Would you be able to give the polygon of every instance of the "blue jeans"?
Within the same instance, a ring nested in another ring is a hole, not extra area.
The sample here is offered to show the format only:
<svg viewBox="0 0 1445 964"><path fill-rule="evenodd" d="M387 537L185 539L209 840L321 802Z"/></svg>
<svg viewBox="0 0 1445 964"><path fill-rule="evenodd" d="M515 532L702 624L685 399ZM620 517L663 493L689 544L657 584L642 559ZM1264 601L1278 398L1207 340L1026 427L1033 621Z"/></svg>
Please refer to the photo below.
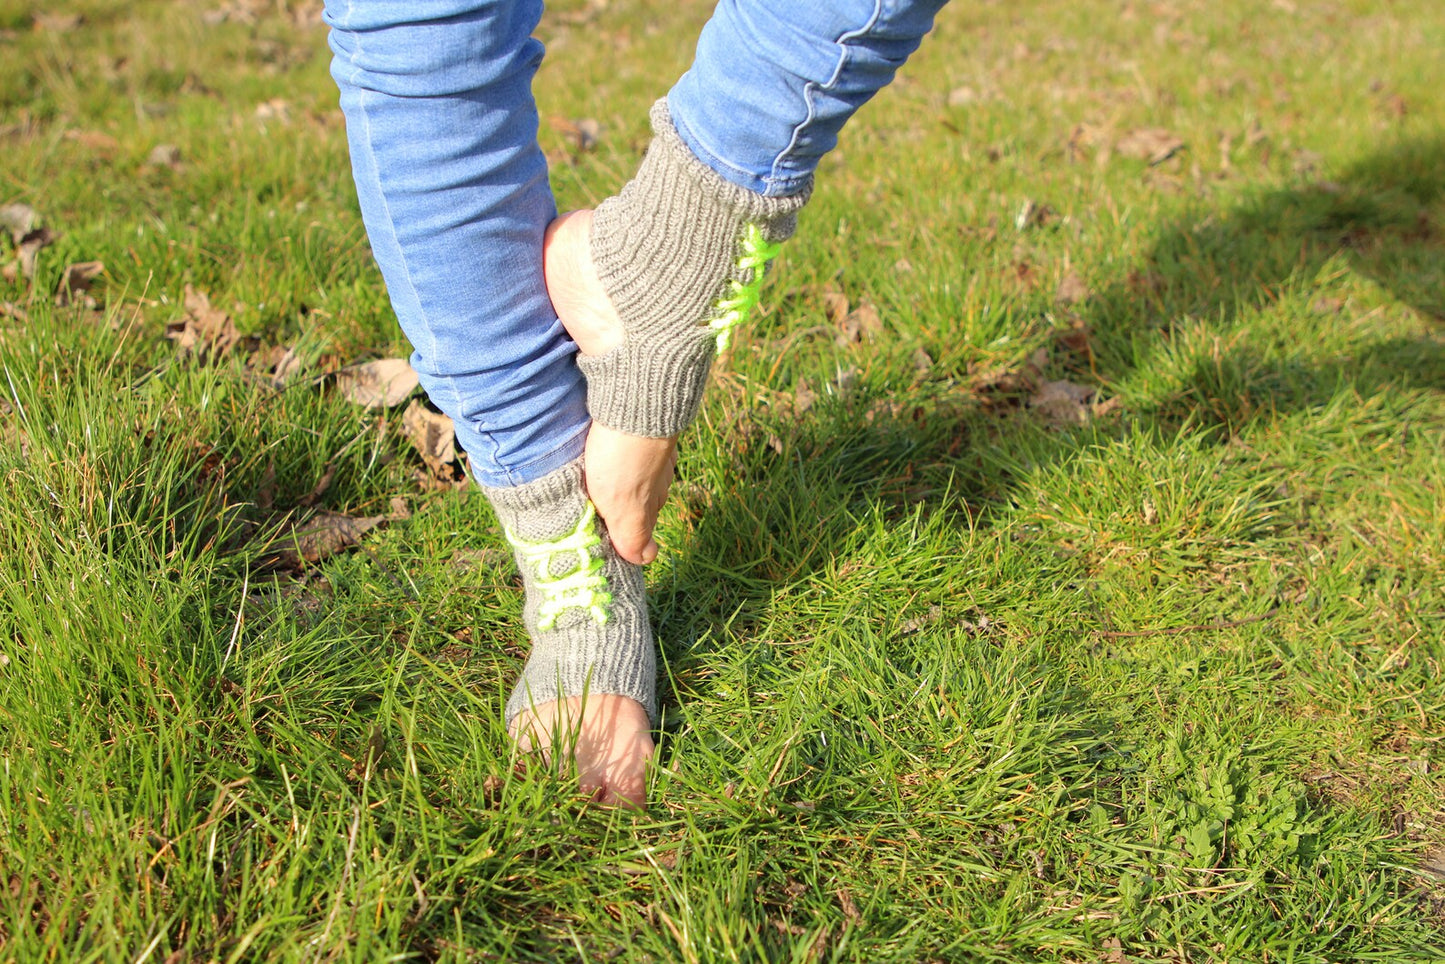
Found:
<svg viewBox="0 0 1445 964"><path fill-rule="evenodd" d="M580 456L588 427L584 383L573 358L576 349L550 306L541 272L542 238L556 212L537 138L538 119L530 84L542 57L542 45L530 36L542 15L542 0L326 0L325 13L362 215L397 316L414 349L411 362L431 400L451 418L478 480L488 486L518 485L538 478ZM760 193L781 196L799 192L852 113L887 83L928 30L943 0L722 0L701 36L695 63L669 94L669 108L681 137L701 160L727 180Z"/></svg>

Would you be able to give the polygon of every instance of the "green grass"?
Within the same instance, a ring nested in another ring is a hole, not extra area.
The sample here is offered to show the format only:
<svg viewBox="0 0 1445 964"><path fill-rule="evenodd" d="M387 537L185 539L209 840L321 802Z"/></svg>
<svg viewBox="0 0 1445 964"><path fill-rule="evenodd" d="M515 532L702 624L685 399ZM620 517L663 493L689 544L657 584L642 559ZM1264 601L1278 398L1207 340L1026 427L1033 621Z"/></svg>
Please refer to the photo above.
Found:
<svg viewBox="0 0 1445 964"><path fill-rule="evenodd" d="M736 343L683 450L682 475L648 582L665 665L666 722L647 816L581 807L566 780L516 765L499 718L525 649L516 582L484 499L421 489L396 409L379 420L304 379L265 388L240 354L209 364L180 358L163 334L190 283L264 345L297 345L310 373L404 350L356 213L322 30L293 4L194 4L73 2L53 11L0 2L0 203L30 203L62 237L40 254L34 283L0 280L0 299L24 310L0 325L0 959L20 961L1445 961L1445 813L1445 102L1434 83L1445 18L1432 1L955 4L892 88L850 126L767 289L773 308ZM560 123L542 125L561 206L595 203L627 178L645 142L645 109L683 67L708 4L573 3L550 10L538 96L544 118L598 120L597 149L575 156ZM286 530L316 509L386 515L399 496L411 511L298 575L265 564ZM1029 379L1088 385L1107 403L1085 424L1055 425L1027 403ZM828 290L877 307L882 334L840 346L824 312ZM51 296L68 262L104 260L97 311L56 307ZM1187 146L1157 166L1110 149L1127 130L1166 128ZM180 148L178 167L146 163L158 144ZM1052 213L1021 231L1015 220L1028 201Z"/></svg>

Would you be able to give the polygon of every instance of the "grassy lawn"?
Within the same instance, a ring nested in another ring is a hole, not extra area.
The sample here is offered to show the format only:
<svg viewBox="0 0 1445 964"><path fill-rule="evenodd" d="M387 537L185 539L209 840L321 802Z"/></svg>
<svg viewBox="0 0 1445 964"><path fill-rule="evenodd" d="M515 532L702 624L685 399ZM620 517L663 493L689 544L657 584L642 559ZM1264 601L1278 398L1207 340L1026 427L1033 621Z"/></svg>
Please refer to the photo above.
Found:
<svg viewBox="0 0 1445 964"><path fill-rule="evenodd" d="M665 732L645 817L581 806L569 782L513 757L499 714L527 649L516 577L484 498L455 484L456 465L419 455L404 407L365 409L348 399L338 367L407 353L365 243L316 10L287 0L0 3L0 204L11 207L0 252L0 787L0 959L19 961L1436 961L1445 960L1445 104L1439 85L1445 11L1436 0L958 1L899 79L848 129L767 288L770 309L721 364L660 529L665 554L648 572L664 664ZM593 204L621 186L646 144L646 107L685 66L708 2L567 1L549 9L538 93L560 206Z"/></svg>

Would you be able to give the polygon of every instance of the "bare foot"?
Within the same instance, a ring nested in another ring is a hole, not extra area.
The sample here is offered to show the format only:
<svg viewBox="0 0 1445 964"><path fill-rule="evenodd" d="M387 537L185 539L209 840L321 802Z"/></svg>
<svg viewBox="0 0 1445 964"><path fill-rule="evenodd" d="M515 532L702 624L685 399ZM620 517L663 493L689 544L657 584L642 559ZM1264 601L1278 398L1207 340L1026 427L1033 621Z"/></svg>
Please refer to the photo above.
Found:
<svg viewBox="0 0 1445 964"><path fill-rule="evenodd" d="M606 524L617 555L634 564L647 564L655 559L658 549L651 536L673 477L676 460L676 438L646 438L629 435L594 423L589 433L584 456L584 476L588 494ZM620 345L624 330L592 263L590 251L591 210L583 210L562 215L549 226L544 241L544 278L555 312L583 354L601 355Z"/></svg>
<svg viewBox="0 0 1445 964"><path fill-rule="evenodd" d="M646 768L654 749L647 712L636 701L618 694L597 694L581 697L550 701L516 715L508 730L523 752L540 752L546 760L556 762L553 749L559 741L576 766L582 791L602 805L646 808Z"/></svg>

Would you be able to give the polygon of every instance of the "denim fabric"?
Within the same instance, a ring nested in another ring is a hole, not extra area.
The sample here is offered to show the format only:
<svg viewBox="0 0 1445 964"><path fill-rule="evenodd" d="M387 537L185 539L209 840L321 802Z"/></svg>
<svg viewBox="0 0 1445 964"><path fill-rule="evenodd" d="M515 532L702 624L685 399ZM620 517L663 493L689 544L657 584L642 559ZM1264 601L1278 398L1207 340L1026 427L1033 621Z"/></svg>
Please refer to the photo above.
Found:
<svg viewBox="0 0 1445 964"><path fill-rule="evenodd" d="M935 15L948 0L722 0L701 34L694 63L668 94L668 106L679 135L696 156L728 181L766 196L786 196L800 192L822 157L836 146L838 133L853 113L888 83L933 25Z"/></svg>
<svg viewBox="0 0 1445 964"><path fill-rule="evenodd" d="M432 401L452 418L479 482L492 487L530 482L576 459L582 452L588 421L583 380L573 360L576 348L556 318L542 281L542 235L556 211L537 137L538 121L530 84L542 57L542 45L530 38L541 14L541 0L327 0L325 11L333 53L332 74L340 89L356 184L366 229L400 323L414 349L411 361Z"/></svg>
<svg viewBox="0 0 1445 964"><path fill-rule="evenodd" d="M543 50L531 36L542 14L542 0L325 0L325 14L363 220L400 324L415 350L411 359L430 398L452 419L479 482L490 487L516 486L538 479L581 455L588 424L584 383L574 359L576 348L556 318L542 282L541 245L546 226L556 213L537 136L538 118L530 87ZM769 196L797 194L852 112L886 84L928 31L941 0L724 0L703 32L696 61L668 97L683 142L706 164L732 183Z"/></svg>

